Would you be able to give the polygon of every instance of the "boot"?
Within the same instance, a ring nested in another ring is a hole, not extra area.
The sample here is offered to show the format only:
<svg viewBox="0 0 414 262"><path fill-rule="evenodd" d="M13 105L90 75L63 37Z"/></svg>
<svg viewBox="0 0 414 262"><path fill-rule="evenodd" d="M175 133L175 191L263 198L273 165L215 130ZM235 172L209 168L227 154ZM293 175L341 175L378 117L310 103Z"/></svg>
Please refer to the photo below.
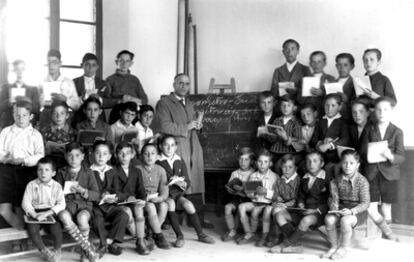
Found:
<svg viewBox="0 0 414 262"><path fill-rule="evenodd" d="M391 229L389 223L388 225L384 218L380 219L382 220L376 221L375 220L375 224L379 227L382 232L382 238L390 240L399 242L398 241L398 240L394 235Z"/></svg>
<svg viewBox="0 0 414 262"><path fill-rule="evenodd" d="M150 252L146 245L144 238L137 238L136 243L136 250L138 254L142 255L146 255L150 254Z"/></svg>
<svg viewBox="0 0 414 262"><path fill-rule="evenodd" d="M170 249L171 247L167 240L165 238L163 234L161 233L157 233L153 235L155 236L154 237L155 243L156 244L158 248L165 249Z"/></svg>

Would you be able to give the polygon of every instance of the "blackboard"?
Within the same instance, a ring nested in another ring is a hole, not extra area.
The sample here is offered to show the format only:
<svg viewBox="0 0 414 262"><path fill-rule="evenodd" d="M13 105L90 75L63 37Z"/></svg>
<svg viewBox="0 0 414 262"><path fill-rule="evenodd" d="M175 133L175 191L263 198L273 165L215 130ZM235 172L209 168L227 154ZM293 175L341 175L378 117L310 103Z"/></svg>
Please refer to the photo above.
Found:
<svg viewBox="0 0 414 262"><path fill-rule="evenodd" d="M204 111L203 128L199 135L200 142L203 148L205 170L234 169L238 167L237 155L240 148L248 146L254 148L258 144L256 136L257 120L260 110L258 106L258 93L238 93L234 94L206 94L190 95L189 100L193 103L195 111Z"/></svg>

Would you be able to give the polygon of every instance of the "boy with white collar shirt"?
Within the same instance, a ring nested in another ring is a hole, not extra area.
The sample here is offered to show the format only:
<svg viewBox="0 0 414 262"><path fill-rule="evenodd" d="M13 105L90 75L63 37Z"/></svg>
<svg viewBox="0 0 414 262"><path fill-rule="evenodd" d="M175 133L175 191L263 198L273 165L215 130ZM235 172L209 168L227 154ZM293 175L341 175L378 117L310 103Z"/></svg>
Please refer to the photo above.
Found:
<svg viewBox="0 0 414 262"><path fill-rule="evenodd" d="M352 122L352 116L350 103L356 98L356 95L352 77L350 74L354 68L355 64L355 60L352 54L348 53L341 53L336 56L336 66L338 73L339 77L336 81L342 84L343 95L344 101L343 105L341 109L341 114L347 122Z"/></svg>
<svg viewBox="0 0 414 262"><path fill-rule="evenodd" d="M310 68L301 64L297 61L297 57L299 53L300 45L296 40L292 39L288 39L282 44L283 50L283 54L286 59L286 63L283 65L275 69L272 80L271 90L275 98L279 98L282 94L279 94L279 84L283 82L290 82L294 85L286 89L287 92L292 95L296 95L298 89L304 76L312 76Z"/></svg>
<svg viewBox="0 0 414 262"><path fill-rule="evenodd" d="M121 117L121 118L111 125L111 131L113 135L114 139L113 143L116 145L120 142L121 142L122 137L127 133L136 133L138 136L138 130L135 125L131 124L136 117L137 113L137 104L134 102L126 102L121 105L120 113ZM133 142L131 141L126 141L129 142Z"/></svg>
<svg viewBox="0 0 414 262"><path fill-rule="evenodd" d="M23 221L22 217L13 212L13 207L20 207L23 196L26 186L35 176L34 166L37 164L38 160L44 156L44 148L42 136L39 131L33 128L30 122L33 118L32 109L32 103L22 100L17 102L14 108L14 124L3 129L0 134L0 213L6 221L8 223L15 228L19 229L23 229Z"/></svg>

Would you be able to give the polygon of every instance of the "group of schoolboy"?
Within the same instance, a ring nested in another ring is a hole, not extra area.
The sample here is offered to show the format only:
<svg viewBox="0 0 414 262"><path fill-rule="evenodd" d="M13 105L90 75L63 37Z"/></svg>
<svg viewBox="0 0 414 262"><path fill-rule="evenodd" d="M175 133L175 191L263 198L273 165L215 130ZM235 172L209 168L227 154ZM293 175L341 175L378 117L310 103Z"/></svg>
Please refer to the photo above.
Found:
<svg viewBox="0 0 414 262"><path fill-rule="evenodd" d="M289 38L283 44L283 53L287 62L274 71L271 90L260 93L259 104L262 112L257 122L257 135L261 149L256 155L252 149L257 147L242 148L239 155L239 168L232 173L226 188L233 198L225 207L225 219L228 230L222 237L223 242L233 240L238 244L245 244L254 241L256 246L268 246L271 253L302 253L303 249L300 240L307 230L325 225L331 249L320 257L336 260L345 257L351 242L352 231L364 214L368 215L382 231L384 239L397 240L390 228L391 218L391 204L397 201L397 184L400 177L400 165L404 160L403 132L391 122L392 110L396 103L396 98L390 80L379 72L381 53L379 49L366 49L363 54L363 62L371 87L357 97L351 72L355 64L354 57L348 53L337 54L335 61L339 76L336 78L324 72L328 59L323 51L313 51L310 57L310 69L296 61L300 46L298 42ZM387 141L387 147L378 152L382 160L368 161L369 143ZM310 76L319 78L320 85L310 88L311 96L302 96L303 78ZM325 83L337 82L342 84L342 91L326 94ZM283 96L279 93L282 85L286 87ZM260 223L262 232L257 232Z"/></svg>
<svg viewBox="0 0 414 262"><path fill-rule="evenodd" d="M150 127L154 112L138 79L128 71L133 62L133 53L123 50L117 56L118 70L104 81L95 76L100 63L94 54L86 54L81 61L85 76L72 80L64 77L60 74L61 56L58 50L48 52L48 75L39 88L27 86L23 81L24 61L13 63L17 78L16 82L3 87L0 94L1 105L0 162L0 215L12 226L19 229L26 227L32 240L48 261L61 261L62 226L81 247L81 260L94 261L107 252L116 255L122 254L121 245L126 230L136 238L136 252L148 255L155 245L166 250L171 247L162 233L161 226L167 217L176 235L175 247L183 247L184 241L175 209L180 205L188 215L201 242L214 243L213 239L203 232L194 205L184 195L190 184L185 163L176 153L177 145L174 136L163 136L158 145L152 143L158 135L153 133ZM271 90L260 93L259 103L263 113L257 124L258 145L262 148L256 156L250 148L242 148L239 158L240 168L233 172L226 188L235 198L225 208L225 219L229 230L223 235L222 240L236 240L239 245L255 240L257 246L270 246L272 252L286 253L303 251L299 241L307 230L325 224L331 247L324 257L339 259L344 257L350 244L352 230L365 210L382 231L385 238L395 239L389 225L391 221L391 204L396 201L396 186L400 175L399 166L404 160L403 132L390 122L392 109L397 101L390 80L378 71L382 54L377 48L364 51L363 62L372 86L357 98L351 74L355 61L351 54L342 53L335 58L339 75L337 79L323 72L327 62L326 55L321 51L314 51L309 58L312 70L296 61L300 46L297 41L290 39L282 43L286 63L274 71ZM381 153L385 161L374 163L367 162L368 143L388 140L388 149ZM103 137L87 148L75 141L79 130L103 130ZM320 77L320 85L311 89L312 96L302 96L302 79L307 76ZM54 249L45 247L39 232L40 227L45 228L54 238ZM342 82L343 92L327 94L324 85L331 82ZM23 214L30 219L40 222L53 217L59 222L46 224L24 223ZM88 240L91 227L98 235L100 243L97 248ZM138 136L130 142L123 141L124 134L135 130ZM246 183L258 181L262 184L253 190L246 191ZM112 109L108 125L105 120L104 109ZM281 84L288 86L284 95L279 94ZM261 215L262 233L256 235ZM346 148L341 155L337 154L340 147ZM56 93L48 94L51 85ZM240 224L244 234L237 232Z"/></svg>
<svg viewBox="0 0 414 262"><path fill-rule="evenodd" d="M62 228L79 244L81 261L95 261L107 253L119 256L122 252L121 244L127 231L136 239L136 251L142 255L148 255L154 248L169 249L171 245L162 234L162 226L167 217L176 235L175 247L181 247L185 244L176 209L182 207L195 230L200 242L212 244L215 240L204 233L194 205L184 194L191 185L184 160L176 154L177 144L174 136L164 135L160 140L150 127L155 111L147 102L147 97L137 77L129 72L134 55L125 49L117 55L118 70L104 81L95 75L100 63L95 55L88 53L82 58L83 76L72 80L60 74L61 54L56 50L50 50L47 55L48 75L39 88L26 85L23 80L24 62L19 60L13 63L17 79L15 83L3 86L0 96L1 100L0 165L0 215L14 228L27 230L32 241L47 261L60 261L62 257ZM83 145L77 134L82 130L101 130L101 136L94 139L93 144ZM46 247L40 233L41 227L52 235L53 248ZM99 237L99 246L90 242L89 235L91 229ZM112 110L107 124L103 110L108 108ZM132 133L136 136L129 141L123 139L126 133ZM13 242L13 249L18 250L21 242ZM51 86L55 92L48 95Z"/></svg>

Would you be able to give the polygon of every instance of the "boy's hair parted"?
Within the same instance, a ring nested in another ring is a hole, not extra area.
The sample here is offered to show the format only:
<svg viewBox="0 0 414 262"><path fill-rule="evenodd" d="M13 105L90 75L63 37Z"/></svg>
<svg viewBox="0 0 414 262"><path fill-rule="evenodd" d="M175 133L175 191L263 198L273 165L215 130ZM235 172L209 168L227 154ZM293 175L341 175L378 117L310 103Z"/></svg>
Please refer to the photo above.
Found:
<svg viewBox="0 0 414 262"><path fill-rule="evenodd" d="M374 52L376 54L378 61L380 61L382 57L382 55L381 51L377 48L368 48L370 49L366 49L363 54L363 58L367 53L372 52Z"/></svg>
<svg viewBox="0 0 414 262"><path fill-rule="evenodd" d="M264 99L271 97L274 98L274 96L272 92L270 90L266 90L266 91L261 92L258 97L259 101L259 102Z"/></svg>
<svg viewBox="0 0 414 262"><path fill-rule="evenodd" d="M351 149L347 149L343 151L341 155L341 161L343 161L344 160L346 156L352 156L357 160L355 161L360 162L360 156L356 150Z"/></svg>
<svg viewBox="0 0 414 262"><path fill-rule="evenodd" d="M154 143L147 143L142 147L141 154L143 154L146 149L147 148L152 146L153 147L156 149L157 153L159 152L158 149L157 145Z"/></svg>
<svg viewBox="0 0 414 262"><path fill-rule="evenodd" d="M250 147L243 147L239 150L238 155L240 157L244 155L248 155L251 161L254 161L255 159L255 155L253 151Z"/></svg>
<svg viewBox="0 0 414 262"><path fill-rule="evenodd" d="M311 60L313 56L320 55L323 57L324 62L328 61L327 60L327 57L325 53L323 51L317 50L318 51L314 51L310 54L309 59L310 60Z"/></svg>
<svg viewBox="0 0 414 262"><path fill-rule="evenodd" d="M376 107L379 103L384 102L386 102L390 104L392 108L396 105L396 101L392 98L384 96L382 97L380 97L376 99L374 104L375 106Z"/></svg>
<svg viewBox="0 0 414 262"><path fill-rule="evenodd" d="M24 108L30 112L31 114L33 110L33 106L32 102L26 99L18 99L16 102L15 107L18 108Z"/></svg>
<svg viewBox="0 0 414 262"><path fill-rule="evenodd" d="M128 50L124 50L120 51L117 55L116 57L118 60L121 56L122 55L126 54L130 56L131 60L133 60L135 55L133 54L135 53L133 53Z"/></svg>
<svg viewBox="0 0 414 262"><path fill-rule="evenodd" d="M285 48L286 45L290 43L292 43L296 45L298 50L300 49L300 44L298 43L299 42L293 39L288 39L284 41L282 45L282 48Z"/></svg>
<svg viewBox="0 0 414 262"><path fill-rule="evenodd" d="M92 147L92 152L96 152L94 151L100 146L104 146L108 147L110 153L112 153L113 149L112 143L109 142L105 140L103 140L97 139L99 140L95 140Z"/></svg>
<svg viewBox="0 0 414 262"><path fill-rule="evenodd" d="M164 142L168 139L172 138L175 142L176 143L177 143L176 138L175 136L168 134L166 135L165 135L161 138L160 143L160 145L164 144Z"/></svg>
<svg viewBox="0 0 414 262"><path fill-rule="evenodd" d="M295 156L291 154L285 154L281 159L282 164L284 164L288 162L288 161L292 161L296 167Z"/></svg>
<svg viewBox="0 0 414 262"><path fill-rule="evenodd" d="M116 147L116 150L115 151L117 155L122 149L126 148L130 148L133 153L135 152L135 149L132 143L125 141L120 142Z"/></svg>
<svg viewBox="0 0 414 262"><path fill-rule="evenodd" d="M59 50L55 49L50 49L47 54L47 57L55 57L59 59L57 60L61 60L61 54Z"/></svg>
<svg viewBox="0 0 414 262"><path fill-rule="evenodd" d="M99 108L102 108L102 104L100 100L97 97L93 96L89 96L85 101L83 105L85 110L88 107L89 103L94 103L98 104Z"/></svg>
<svg viewBox="0 0 414 262"><path fill-rule="evenodd" d="M54 101L51 106L51 112L53 113L56 108L59 107L63 107L66 111L68 113L70 108L66 102L62 101Z"/></svg>
<svg viewBox="0 0 414 262"><path fill-rule="evenodd" d="M79 150L83 153L84 153L84 149L82 145L78 142L72 142L68 143L65 147L65 153L68 153L72 151L73 150Z"/></svg>
<svg viewBox="0 0 414 262"><path fill-rule="evenodd" d="M351 63L350 64L354 66L355 64L355 59L352 54L348 53L341 53L336 56L335 60L337 63L339 59L349 59L347 60Z"/></svg>
<svg viewBox="0 0 414 262"><path fill-rule="evenodd" d="M136 103L132 101L127 101L129 102L126 102L121 105L121 110L120 108L121 113L127 110L129 110L136 113L138 112L138 107Z"/></svg>
<svg viewBox="0 0 414 262"><path fill-rule="evenodd" d="M46 156L39 159L38 163L37 161L37 166L38 168L40 164L50 164L52 168L53 171L56 171L56 165L54 160L50 156Z"/></svg>
<svg viewBox="0 0 414 262"><path fill-rule="evenodd" d="M87 53L83 56L81 65L82 65L86 62L90 60L95 60L99 66L99 60L97 56L95 54L91 53Z"/></svg>
<svg viewBox="0 0 414 262"><path fill-rule="evenodd" d="M318 151L314 150L306 154L306 160L309 156L313 155L317 155L322 163L324 163L324 159L322 153Z"/></svg>
<svg viewBox="0 0 414 262"><path fill-rule="evenodd" d="M146 112L150 111L154 113L154 108L150 105L146 104L141 106L140 105L139 115L141 116Z"/></svg>
<svg viewBox="0 0 414 262"><path fill-rule="evenodd" d="M324 103L325 104L327 100L331 99L335 99L339 105L342 105L343 101L343 97L342 97L341 93L330 93L325 96Z"/></svg>

